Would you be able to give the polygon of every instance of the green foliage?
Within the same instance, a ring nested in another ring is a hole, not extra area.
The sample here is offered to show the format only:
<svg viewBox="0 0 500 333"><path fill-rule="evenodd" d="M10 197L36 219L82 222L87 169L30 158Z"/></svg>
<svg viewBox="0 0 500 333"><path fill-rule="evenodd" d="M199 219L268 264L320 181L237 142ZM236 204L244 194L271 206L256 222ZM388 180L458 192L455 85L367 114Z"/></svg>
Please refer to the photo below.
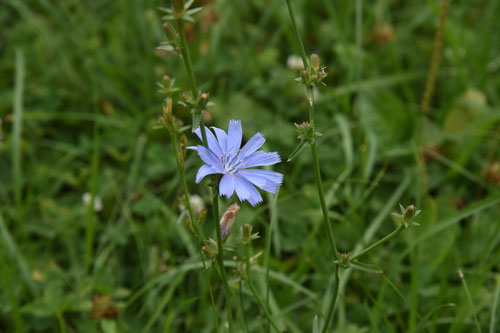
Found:
<svg viewBox="0 0 500 333"><path fill-rule="evenodd" d="M158 123L163 101L157 85L167 74L183 92L191 89L181 58L156 48L165 40L159 8L170 5L157 0L89 1L8 0L1 3L0 84L0 332L215 332L209 292L199 259L198 244L187 224L176 160L168 132ZM338 302L330 328L338 332L416 331L459 332L498 330L500 239L500 101L498 1L450 1L443 59L431 108L419 134L417 123L439 10L434 1L363 1L361 39L356 42L356 1L320 1L292 0L306 48L318 55L328 74L316 91L316 138L327 204L340 253L357 252L395 230L390 214L413 203L422 212L417 218L419 225L364 256L356 269L342 270ZM229 119L242 119L245 141L258 130L267 138L265 150L278 152L284 161L299 144L294 124L308 120L308 104L301 86L294 79L301 73L286 66L289 54L300 54L283 0L235 1L195 1L192 8L203 6L203 11L186 13L186 32L198 85L215 102L206 124L226 128ZM253 241L253 254L264 249L271 219L275 219L270 254L270 311L279 326L291 332L320 332L331 292L333 259L314 184L314 173L308 149L273 168L286 176L275 205L273 196L255 208L243 203L232 230L248 222L262 237ZM245 259L236 231L228 240L227 271L234 296L233 306L239 305L237 268ZM243 283L240 297L250 332L265 328L265 316L252 297L252 290ZM189 151L184 166L191 194L199 194L207 207L211 199L206 185L193 182L200 160ZM222 327L223 286L213 264L208 270ZM264 259L256 259L251 273L257 290L265 290ZM427 187L422 186L422 172L417 162L419 143L425 148ZM175 116L189 126L192 117L190 107L175 105ZM103 207L94 211L81 197L93 191ZM213 224L206 221L200 226L204 235L215 239ZM189 145L199 140L186 130ZM233 202L223 199L221 212ZM233 325L238 332L241 323L234 319ZM460 268L466 282L457 274Z"/></svg>

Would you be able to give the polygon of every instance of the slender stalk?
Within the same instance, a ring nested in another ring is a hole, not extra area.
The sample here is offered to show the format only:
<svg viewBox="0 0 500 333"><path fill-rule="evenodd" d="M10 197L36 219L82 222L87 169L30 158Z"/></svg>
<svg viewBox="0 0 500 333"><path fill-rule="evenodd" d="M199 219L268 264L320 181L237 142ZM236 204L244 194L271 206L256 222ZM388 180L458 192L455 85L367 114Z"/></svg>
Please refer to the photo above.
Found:
<svg viewBox="0 0 500 333"><path fill-rule="evenodd" d="M190 83L191 88L194 100L197 101L199 93L194 73L192 68L192 64L190 54L185 35L184 24L183 19L177 19L176 21L177 23L181 46L181 51L183 60ZM203 111L202 109L198 110L201 117L201 130L203 145L208 149L208 145L205 126L202 115Z"/></svg>
<svg viewBox="0 0 500 333"><path fill-rule="evenodd" d="M248 284L258 304L265 314L267 318L273 327L276 331L280 332L280 331L277 325L273 319L267 308L264 304L262 300L261 300L257 291L251 279L250 272L251 274L250 253L250 244L248 241L245 245L246 275Z"/></svg>
<svg viewBox="0 0 500 333"><path fill-rule="evenodd" d="M228 326L229 332L232 332L231 325L232 320L231 301L231 291L230 291L224 265L223 258L223 250L221 230L219 220L219 214L218 193L217 188L214 186L212 190L213 210L213 216L216 229L217 253L217 259L220 271L221 277L223 281L224 288L226 300L226 307L228 319Z"/></svg>
<svg viewBox="0 0 500 333"><path fill-rule="evenodd" d="M289 13L297 40L299 43L301 54L302 59L304 64L304 67L307 68L308 66L308 61L307 54L304 47L301 36L296 23L295 14L292 6L290 0L286 0L287 5Z"/></svg>
<svg viewBox="0 0 500 333"><path fill-rule="evenodd" d="M192 67L192 63L191 61L190 54L185 35L184 24L183 19L176 19L180 39L181 47L181 51L184 63L188 76L194 100L196 100L198 96L198 91L196 81Z"/></svg>
<svg viewBox="0 0 500 333"><path fill-rule="evenodd" d="M477 332L481 333L481 329L477 315L472 298L471 294L470 294L468 286L465 278L461 269L458 269L458 274L460 278L466 294L466 296L472 311L474 322Z"/></svg>
<svg viewBox="0 0 500 333"><path fill-rule="evenodd" d="M270 208L271 214L270 223L267 234L266 239L266 246L265 250L266 256L265 264L266 274L265 278L266 282L266 297L265 302L266 306L270 311L269 305L270 283L269 285L270 268L269 270L270 255L272 239L272 232L276 223L277 223L276 204L279 192L277 192L272 201ZM266 332L270 331L269 320L266 324Z"/></svg>
<svg viewBox="0 0 500 333"><path fill-rule="evenodd" d="M323 188L317 150L317 145L315 141L311 145L311 149L316 179L316 183L321 206L323 214L324 222L327 226L329 239L335 260L339 259L333 228L330 221ZM323 333L327 331L332 317L339 289L339 269L338 265L334 265L334 270L335 278L333 288L333 294L322 331ZM308 70L309 64L306 52L296 22L294 11L292 6L290 0L286 0L289 13L296 36L296 37L301 49L301 55L304 63L304 67ZM315 111L313 89L313 85L307 85L306 90L309 106L309 121L312 127L314 138L315 126Z"/></svg>
<svg viewBox="0 0 500 333"><path fill-rule="evenodd" d="M215 302L211 285L205 260L203 255L201 241L200 233L201 234L199 226L195 219L195 216L192 210L189 198L189 192L183 168L179 160L178 162L178 171L181 181L183 188L184 194L186 198L186 205L191 222L194 227L195 231L195 238L197 239L199 254L201 260L206 281L208 286L214 318L216 327L216 331L219 332L218 319L216 309ZM171 133L171 139L173 147L173 151L176 156L178 156L177 152L178 146L176 133Z"/></svg>
<svg viewBox="0 0 500 333"><path fill-rule="evenodd" d="M218 192L215 186L212 192L213 211L214 223L216 227L216 235L218 251L217 258L220 272L223 282L226 300L226 307L228 318L228 323L229 331L231 332L232 313L231 308L231 296L223 261L223 250L219 220ZM180 37L181 49L184 64L188 75L193 96L196 101L199 94L194 73L192 68L192 64L190 54L185 35L184 24L183 19L177 19L176 21ZM209 150L205 127L202 115L203 111L202 109L199 110L201 117L201 130L203 145Z"/></svg>
<svg viewBox="0 0 500 333"><path fill-rule="evenodd" d="M387 242L396 236L403 231L405 227L403 223L401 223L401 225L396 229L392 232L383 238L379 240L350 258L349 260L355 260L359 258L369 252Z"/></svg>
<svg viewBox="0 0 500 333"><path fill-rule="evenodd" d="M245 333L249 332L248 331L248 324L246 318L246 317L244 314L243 298L242 289L242 281L240 281L239 284L239 288L240 312L240 316L242 319L242 325L241 325L243 328Z"/></svg>

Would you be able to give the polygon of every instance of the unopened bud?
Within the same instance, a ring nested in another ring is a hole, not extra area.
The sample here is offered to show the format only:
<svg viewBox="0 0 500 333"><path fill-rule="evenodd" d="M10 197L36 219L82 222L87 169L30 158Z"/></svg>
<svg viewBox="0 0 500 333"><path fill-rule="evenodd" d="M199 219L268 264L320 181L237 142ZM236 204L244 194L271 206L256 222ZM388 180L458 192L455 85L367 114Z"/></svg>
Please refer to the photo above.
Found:
<svg viewBox="0 0 500 333"><path fill-rule="evenodd" d="M201 93L198 98L197 104L199 108L199 109L203 109L207 104L209 99L209 94L207 93Z"/></svg>
<svg viewBox="0 0 500 333"><path fill-rule="evenodd" d="M165 34L166 38L170 44L176 44L177 42L177 33L175 29L170 23L167 22L163 24L163 30Z"/></svg>
<svg viewBox="0 0 500 333"><path fill-rule="evenodd" d="M415 216L416 212L416 209L414 205L409 205L405 210L403 216L403 220L404 222L408 222L412 221Z"/></svg>
<svg viewBox="0 0 500 333"><path fill-rule="evenodd" d="M304 122L300 124L295 124L296 130L298 134L298 139L302 140L311 141L313 140L315 135L314 130L310 122Z"/></svg>
<svg viewBox="0 0 500 333"><path fill-rule="evenodd" d="M318 70L320 69L320 60L318 55L316 54L312 54L310 58L310 64L313 69L317 71Z"/></svg>
<svg viewBox="0 0 500 333"><path fill-rule="evenodd" d="M224 240L226 240L229 236L233 225L235 220L236 215L240 209L240 206L236 203L234 203L228 208L222 217L220 221L221 235Z"/></svg>
<svg viewBox="0 0 500 333"><path fill-rule="evenodd" d="M163 117L165 122L169 128L170 129L172 125L172 99L168 97L163 105Z"/></svg>

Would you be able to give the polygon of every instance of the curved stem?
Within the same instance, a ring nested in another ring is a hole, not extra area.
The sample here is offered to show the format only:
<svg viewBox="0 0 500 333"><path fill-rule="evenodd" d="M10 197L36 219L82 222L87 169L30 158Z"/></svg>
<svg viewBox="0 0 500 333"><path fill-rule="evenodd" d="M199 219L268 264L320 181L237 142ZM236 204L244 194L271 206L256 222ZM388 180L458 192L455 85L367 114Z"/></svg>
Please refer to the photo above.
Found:
<svg viewBox="0 0 500 333"><path fill-rule="evenodd" d="M369 252L387 242L396 236L403 231L405 227L403 223L402 222L400 226L399 227L389 234L358 253L349 259L350 261L355 260Z"/></svg>
<svg viewBox="0 0 500 333"><path fill-rule="evenodd" d="M280 331L277 325L266 307L260 298L256 289L251 279L250 272L251 272L250 255L250 243L246 243L245 245L246 261L246 271L247 281L250 288L256 301L265 314L267 318L273 327L276 331L280 332Z"/></svg>

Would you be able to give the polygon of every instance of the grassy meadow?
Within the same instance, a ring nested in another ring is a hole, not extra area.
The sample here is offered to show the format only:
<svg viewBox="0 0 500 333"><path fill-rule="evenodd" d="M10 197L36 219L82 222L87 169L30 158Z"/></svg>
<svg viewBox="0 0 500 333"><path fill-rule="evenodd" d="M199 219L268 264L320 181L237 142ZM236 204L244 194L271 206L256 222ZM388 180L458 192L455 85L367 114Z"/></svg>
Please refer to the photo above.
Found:
<svg viewBox="0 0 500 333"><path fill-rule="evenodd" d="M7 0L0 2L0 304L0 332L458 332L498 332L500 328L500 68L500 2L492 0L382 0L290 0L307 56L317 54L328 76L304 89L296 79L315 66L310 58L303 74L302 50L285 0L196 0L191 8L204 7L183 25L198 90L209 94L210 110L203 112L204 124L227 130L230 119L242 120L244 143L259 131L267 140L262 150L279 154L283 162L263 168L284 174L283 183L276 194L260 191L264 201L255 206L221 196L214 211L211 187L215 177L195 183L196 173L203 163L195 152L188 149L185 160L177 152L179 143L190 146L202 144L191 128L193 110L200 113L206 106L190 105L192 83L183 53L157 49L166 40L160 7L171 7L170 2L155 0ZM409 228L360 257L361 264L348 259L400 227L392 212L400 213L399 204L422 210ZM234 201L241 205L223 252L218 252L215 223ZM314 104L316 136L290 162L286 161L299 144L295 125L310 120L310 96ZM169 132L166 120L166 74L176 90L169 93L179 131ZM320 166L325 207L320 204L316 166ZM259 238L245 241L243 224L250 224ZM197 218L193 221L186 206L186 188ZM333 252L327 220L331 223L338 252ZM311 151L317 148L317 165Z"/></svg>

